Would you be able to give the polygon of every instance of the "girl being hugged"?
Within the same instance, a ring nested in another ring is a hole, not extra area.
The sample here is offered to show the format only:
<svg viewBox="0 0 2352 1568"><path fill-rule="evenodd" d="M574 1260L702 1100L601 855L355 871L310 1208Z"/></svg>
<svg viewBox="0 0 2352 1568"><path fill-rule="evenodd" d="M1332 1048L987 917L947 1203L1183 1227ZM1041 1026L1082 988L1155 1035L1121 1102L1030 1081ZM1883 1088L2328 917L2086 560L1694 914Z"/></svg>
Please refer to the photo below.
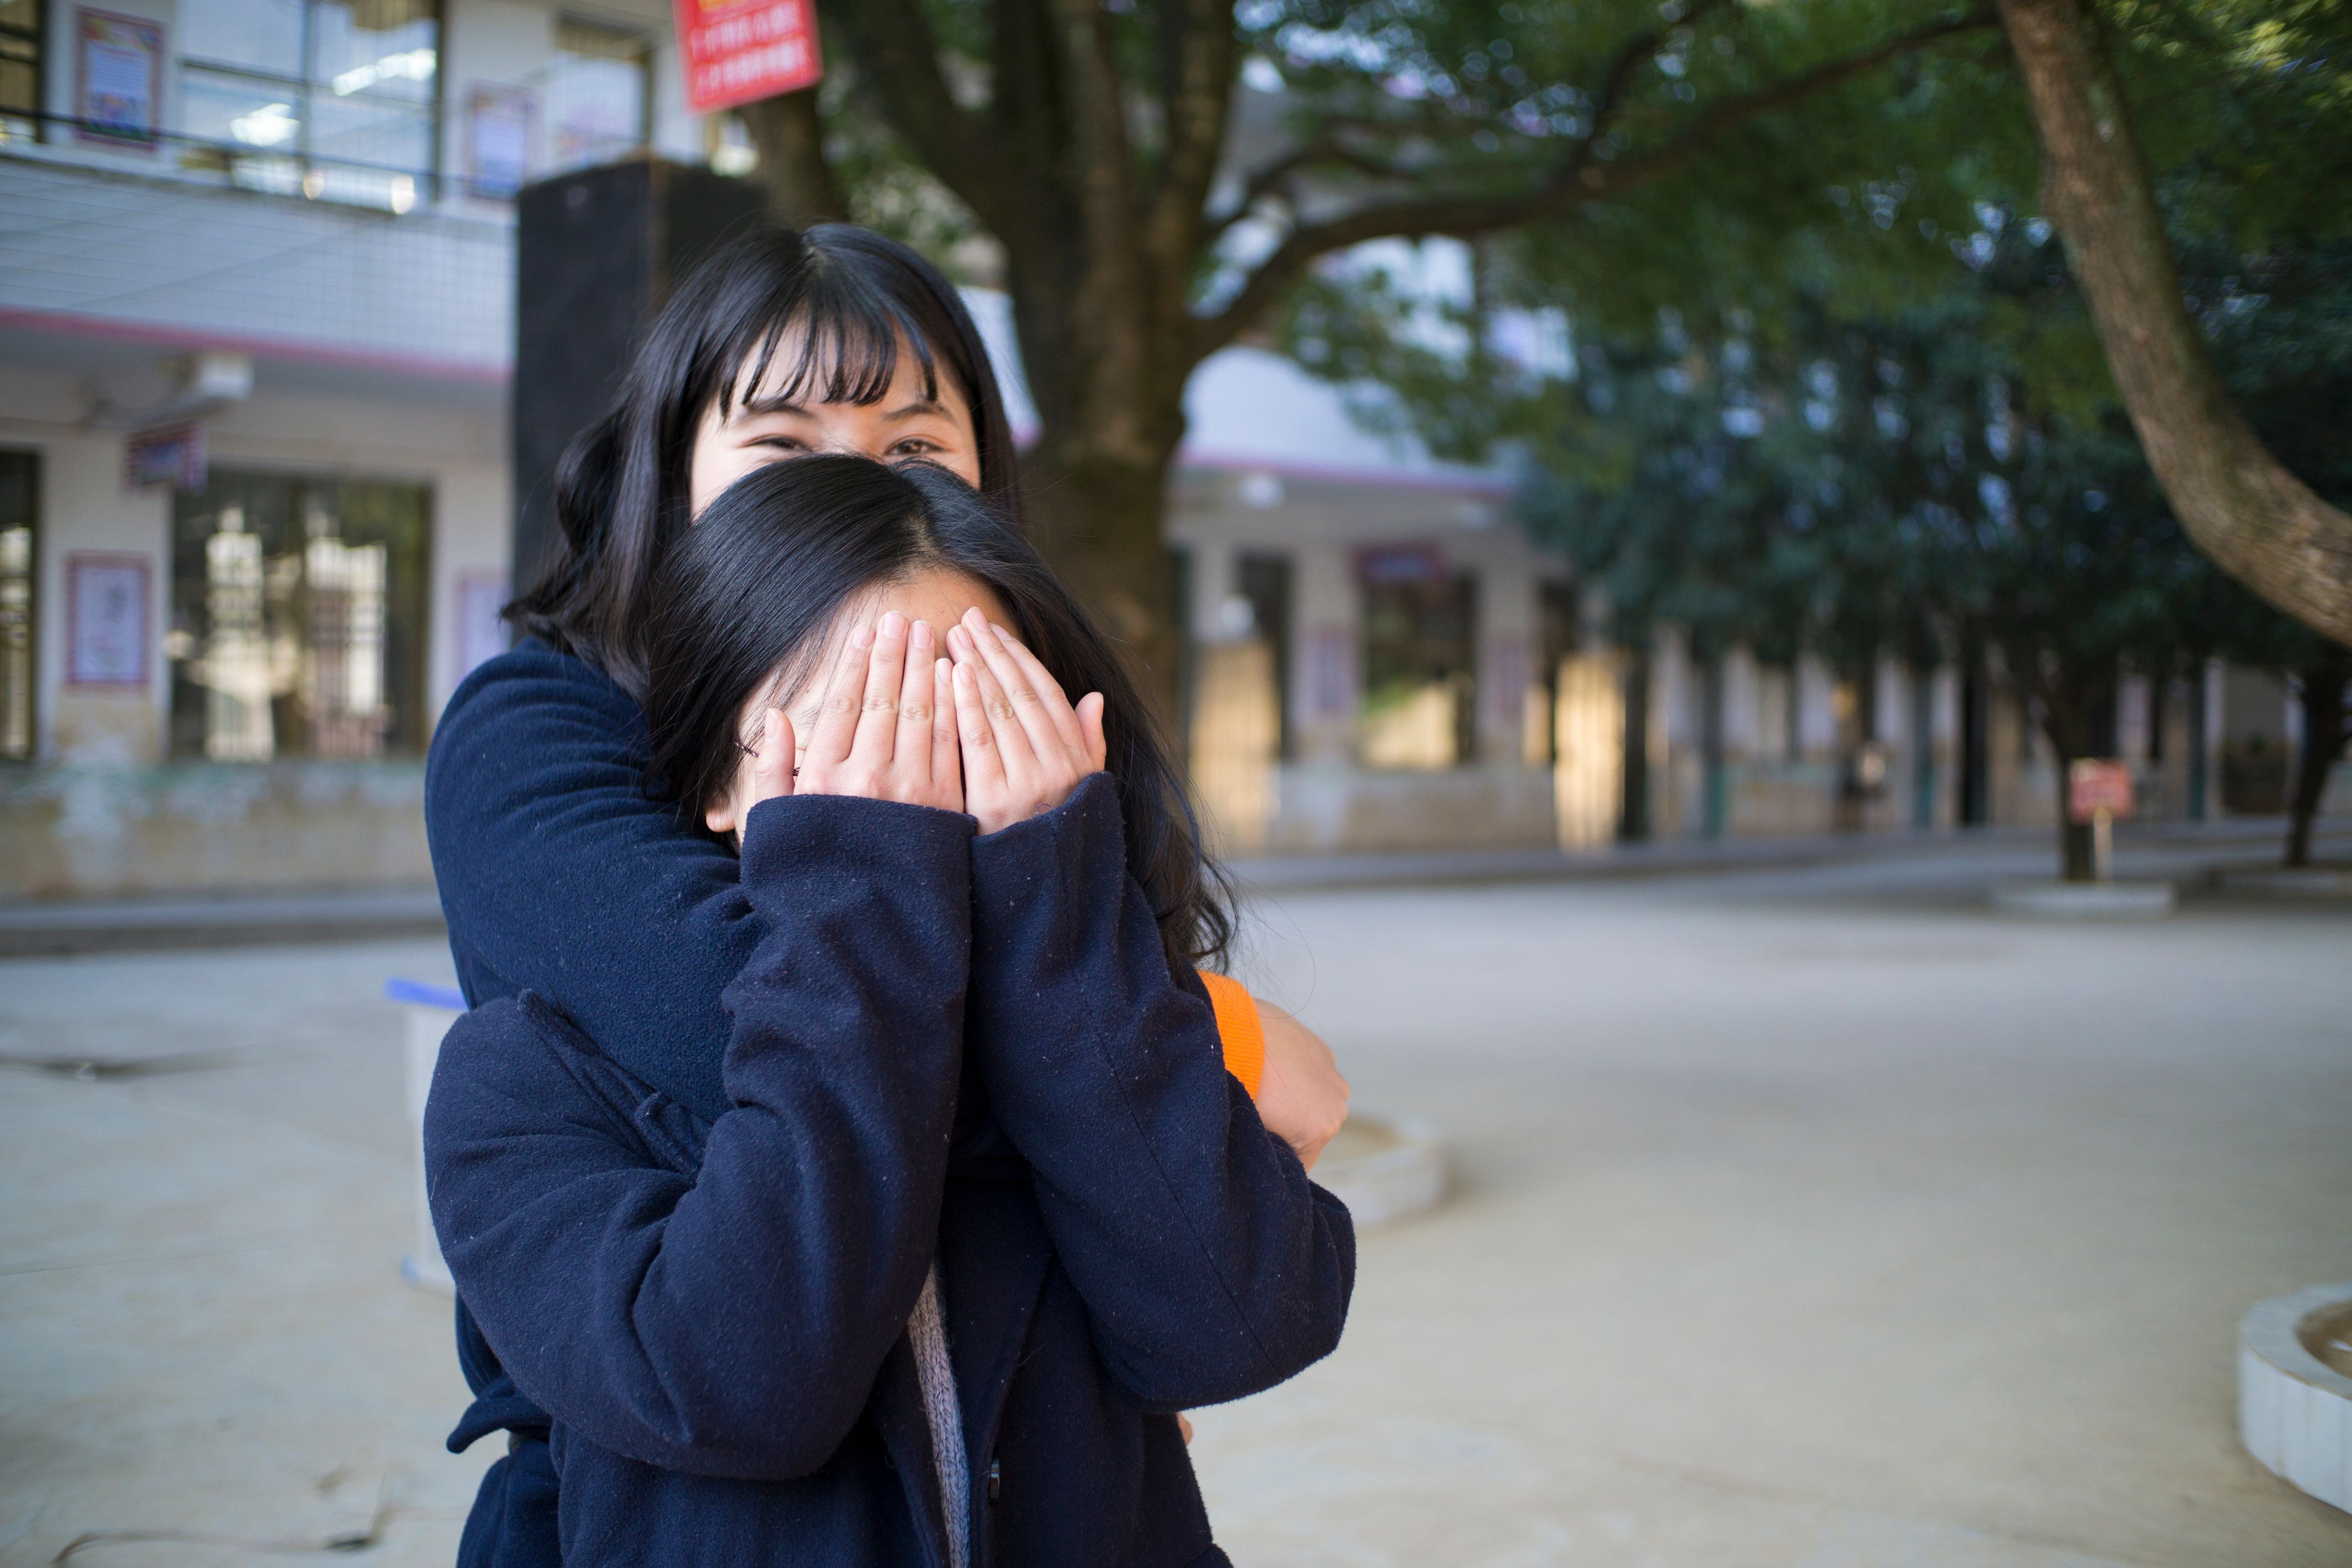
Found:
<svg viewBox="0 0 2352 1568"><path fill-rule="evenodd" d="M740 846L740 883L764 933L724 997L732 1029L720 1070L725 1109L707 1116L648 1082L563 1011L529 992L476 1008L447 1037L428 1107L426 1164L436 1228L471 1317L517 1392L547 1415L564 1563L1220 1564L1174 1412L1271 1387L1335 1346L1353 1282L1353 1232L1222 1062L1213 1004L1195 972L1231 929L1199 857L1178 778L1111 647L998 509L942 469L825 456L752 473L714 502L658 572L647 612L646 710L656 782L709 834Z"/></svg>
<svg viewBox="0 0 2352 1568"><path fill-rule="evenodd" d="M961 477L1019 532L1020 494L1013 441L985 347L954 288L905 246L851 226L824 226L803 233L760 231L731 241L679 286L646 334L613 410L568 450L552 495L561 532L547 569L509 610L521 640L467 676L440 715L428 760L425 815L457 977L471 1005L532 992L596 1042L600 1053L680 1114L713 1123L735 1106L722 1071L735 1025L720 999L770 942L769 900L753 896L737 858L699 819L646 791L649 693L657 676L653 605L675 552L696 541L717 497L747 473L824 452L937 464ZM561 1499L547 1412L508 1373L459 1290L457 1352L475 1399L449 1439L456 1450L487 1438L507 1448L484 1477L459 1552L463 1568L554 1568ZM1255 1100L1265 1126L1308 1164L1345 1118L1347 1091L1326 1047L1307 1030L1221 975L1205 974L1223 1027L1213 1047ZM1129 850L1158 910L1197 911L1201 949L1216 948L1222 903L1188 881L1208 874L1171 786L1165 812L1125 816ZM1091 676L1085 686L1111 697L1109 769L1129 788L1167 760L1154 749L1123 760L1116 692ZM738 569L724 554L740 530L710 536L698 558L714 575ZM767 540L759 561L790 563L792 542Z"/></svg>

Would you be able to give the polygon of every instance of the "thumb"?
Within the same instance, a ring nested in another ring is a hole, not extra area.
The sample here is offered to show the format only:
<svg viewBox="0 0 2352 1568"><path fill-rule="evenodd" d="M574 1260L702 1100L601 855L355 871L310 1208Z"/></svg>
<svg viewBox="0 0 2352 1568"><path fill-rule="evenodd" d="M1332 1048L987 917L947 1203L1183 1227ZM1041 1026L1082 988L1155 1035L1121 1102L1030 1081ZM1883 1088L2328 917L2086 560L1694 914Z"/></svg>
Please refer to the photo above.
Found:
<svg viewBox="0 0 2352 1568"><path fill-rule="evenodd" d="M1091 771L1101 772L1106 765L1107 754L1104 723L1105 700L1100 692L1090 692L1081 699L1076 708Z"/></svg>

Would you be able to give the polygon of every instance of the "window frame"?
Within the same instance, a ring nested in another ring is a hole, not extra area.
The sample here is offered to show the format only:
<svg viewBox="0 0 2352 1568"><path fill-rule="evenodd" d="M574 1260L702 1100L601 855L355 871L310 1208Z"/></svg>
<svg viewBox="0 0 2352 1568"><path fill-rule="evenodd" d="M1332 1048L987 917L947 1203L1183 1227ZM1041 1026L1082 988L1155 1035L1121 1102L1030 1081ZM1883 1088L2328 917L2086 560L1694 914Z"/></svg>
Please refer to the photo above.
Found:
<svg viewBox="0 0 2352 1568"><path fill-rule="evenodd" d="M21 751L8 748L5 709L0 706L0 766L27 764L38 760L41 742L42 575L45 563L42 494L44 451L38 447L0 447L0 462L23 462L26 477L25 525L29 531L26 579L25 642L23 652L26 732ZM0 646L0 705L6 701L5 680L6 649Z"/></svg>
<svg viewBox="0 0 2352 1568"><path fill-rule="evenodd" d="M551 16L551 49L541 91L544 107L543 132L547 140L541 166L532 177L544 178L646 152L653 146L656 112L656 88L654 67L660 41L649 26L558 7ZM555 143L564 129L558 123L559 108L551 100L556 81L583 62L598 61L626 67L637 82L637 113L626 146L592 149L586 158L560 156ZM599 53L565 47L565 28L600 35L628 52Z"/></svg>
<svg viewBox="0 0 2352 1568"><path fill-rule="evenodd" d="M294 190L279 193L334 200L326 176L333 170L356 170L414 181L404 205L390 181L385 205L399 216L419 205L438 203L444 195L447 138L446 134L447 0L421 0L433 24L434 68L430 94L424 101L389 100L415 112L425 131L422 168L319 153L313 145L318 95L332 92L332 76L322 74L318 59L318 14L331 0L299 0L302 20L299 74L210 58L176 48L171 58L174 119L185 125L185 100L190 77L266 86L292 99L299 107L295 147L286 150L181 132L173 139L209 148L221 154L234 179L237 162L249 161L258 170L281 162L291 165L297 175Z"/></svg>
<svg viewBox="0 0 2352 1568"><path fill-rule="evenodd" d="M0 21L0 43L13 41L26 45L30 58L16 57L30 67L32 84L32 102L22 111L0 106L0 141L22 136L28 140L36 139L47 105L46 87L48 58L48 24L52 0L36 0L32 9L33 20L29 27Z"/></svg>

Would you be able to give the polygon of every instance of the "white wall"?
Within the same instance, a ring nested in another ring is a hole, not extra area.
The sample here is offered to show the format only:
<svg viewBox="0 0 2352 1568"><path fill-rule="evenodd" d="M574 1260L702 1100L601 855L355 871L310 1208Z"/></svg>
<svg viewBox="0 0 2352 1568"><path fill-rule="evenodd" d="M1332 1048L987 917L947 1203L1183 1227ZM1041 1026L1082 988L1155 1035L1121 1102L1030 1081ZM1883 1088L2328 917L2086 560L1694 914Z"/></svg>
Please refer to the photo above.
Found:
<svg viewBox="0 0 2352 1568"><path fill-rule="evenodd" d="M1352 758L1355 714L1362 682L1360 606L1349 551L1339 544L1322 543L1299 548L1294 554L1295 625L1290 699L1295 749L1300 762L1345 763Z"/></svg>
<svg viewBox="0 0 2352 1568"><path fill-rule="evenodd" d="M448 6L444 17L444 45L441 55L443 202L445 208L500 223L512 223L511 203L476 198L469 193L470 158L468 117L474 88L480 86L533 89L543 71L552 45L554 14L545 5L509 0L467 0ZM533 116L531 157L534 162L542 157L546 131L543 113Z"/></svg>
<svg viewBox="0 0 2352 1568"><path fill-rule="evenodd" d="M0 238L0 310L64 316L103 328L224 347L280 347L330 363L364 362L492 381L503 374L511 354L511 226L416 212L402 216L181 182L131 176L64 162L14 157L0 160L0 207L10 218Z"/></svg>
<svg viewBox="0 0 2352 1568"><path fill-rule="evenodd" d="M1476 727L1480 760L1514 764L1524 761L1528 714L1528 690L1539 675L1536 668L1540 654L1540 579L1527 559L1487 559L1477 571Z"/></svg>

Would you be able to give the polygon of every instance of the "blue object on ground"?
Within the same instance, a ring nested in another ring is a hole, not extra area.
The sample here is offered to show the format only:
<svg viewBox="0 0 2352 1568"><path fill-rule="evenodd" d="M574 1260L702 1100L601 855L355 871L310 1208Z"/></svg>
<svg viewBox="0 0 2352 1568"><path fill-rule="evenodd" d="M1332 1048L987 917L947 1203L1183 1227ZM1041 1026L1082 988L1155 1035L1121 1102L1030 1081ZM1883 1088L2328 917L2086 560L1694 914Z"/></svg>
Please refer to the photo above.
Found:
<svg viewBox="0 0 2352 1568"><path fill-rule="evenodd" d="M467 1010L464 996L456 986L394 977L385 982L384 994L388 999L400 1003L445 1008L460 1013Z"/></svg>

